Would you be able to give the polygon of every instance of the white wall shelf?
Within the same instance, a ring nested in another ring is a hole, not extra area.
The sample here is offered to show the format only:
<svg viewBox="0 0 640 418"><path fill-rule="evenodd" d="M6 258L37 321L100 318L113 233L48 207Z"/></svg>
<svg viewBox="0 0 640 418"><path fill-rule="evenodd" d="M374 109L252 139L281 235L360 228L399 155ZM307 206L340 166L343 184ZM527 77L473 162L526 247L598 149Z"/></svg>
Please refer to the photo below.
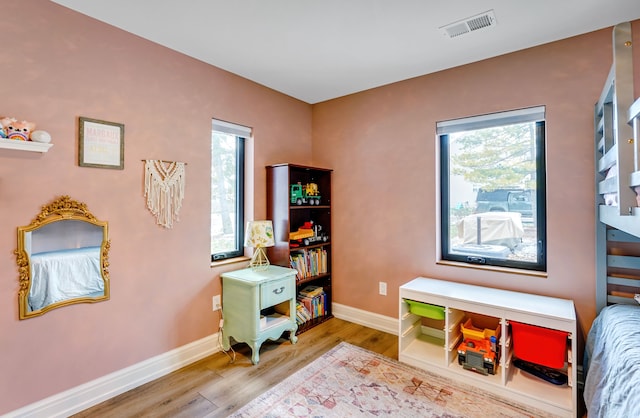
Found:
<svg viewBox="0 0 640 418"><path fill-rule="evenodd" d="M561 416L574 417L577 412L576 318L574 301L419 277L400 287L399 314L399 361L471 384L505 397ZM555 385L524 372L513 365L514 355L511 328L508 321L514 321L567 333L565 372L569 382L563 385ZM483 375L463 368L457 361L457 346L463 340L460 328L461 318L479 316L487 319L500 326L499 345L499 362L494 374ZM437 321L424 320L422 316L412 313L406 299L441 307L444 311L444 319Z"/></svg>
<svg viewBox="0 0 640 418"><path fill-rule="evenodd" d="M0 138L0 148L17 150L44 153L48 151L54 144L48 143L44 143L29 141L12 140L3 138Z"/></svg>

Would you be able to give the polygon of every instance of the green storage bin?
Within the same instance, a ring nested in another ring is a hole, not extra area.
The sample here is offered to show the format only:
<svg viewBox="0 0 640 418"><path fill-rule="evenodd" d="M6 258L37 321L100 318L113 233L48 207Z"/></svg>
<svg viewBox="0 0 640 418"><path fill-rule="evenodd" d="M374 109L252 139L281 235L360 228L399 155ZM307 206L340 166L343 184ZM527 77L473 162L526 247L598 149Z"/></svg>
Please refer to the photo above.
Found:
<svg viewBox="0 0 640 418"><path fill-rule="evenodd" d="M406 299L405 298L405 302L408 303L411 313L424 317L432 319L441 320L445 319L445 315L444 308L439 306L429 304Z"/></svg>

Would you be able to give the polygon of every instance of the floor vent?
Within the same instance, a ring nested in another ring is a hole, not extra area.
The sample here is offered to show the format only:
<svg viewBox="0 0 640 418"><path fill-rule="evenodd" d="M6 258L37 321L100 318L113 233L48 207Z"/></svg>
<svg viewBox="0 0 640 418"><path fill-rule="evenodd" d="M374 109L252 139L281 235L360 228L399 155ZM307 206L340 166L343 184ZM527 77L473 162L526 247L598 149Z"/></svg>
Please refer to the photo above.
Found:
<svg viewBox="0 0 640 418"><path fill-rule="evenodd" d="M452 38L485 28L495 26L496 22L495 15L493 10L489 10L489 11L449 24L440 28L447 37Z"/></svg>

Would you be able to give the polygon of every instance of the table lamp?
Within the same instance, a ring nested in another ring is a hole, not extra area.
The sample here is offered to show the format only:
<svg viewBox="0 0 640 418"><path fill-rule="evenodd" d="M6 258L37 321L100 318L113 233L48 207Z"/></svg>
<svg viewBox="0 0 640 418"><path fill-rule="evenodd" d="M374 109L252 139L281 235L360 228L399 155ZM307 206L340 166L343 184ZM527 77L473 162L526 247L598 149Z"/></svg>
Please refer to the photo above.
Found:
<svg viewBox="0 0 640 418"><path fill-rule="evenodd" d="M274 246L274 238L272 220L261 220L257 221L248 221L245 233L245 241L244 246L256 248L249 265L251 268L258 269L264 269L270 264L266 254L263 248Z"/></svg>

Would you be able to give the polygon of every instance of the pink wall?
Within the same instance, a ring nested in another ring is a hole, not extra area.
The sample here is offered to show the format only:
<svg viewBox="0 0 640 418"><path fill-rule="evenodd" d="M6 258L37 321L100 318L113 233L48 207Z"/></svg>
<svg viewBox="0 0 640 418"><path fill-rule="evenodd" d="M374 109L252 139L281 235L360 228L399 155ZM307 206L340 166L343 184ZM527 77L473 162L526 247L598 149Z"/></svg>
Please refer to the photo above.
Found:
<svg viewBox="0 0 640 418"><path fill-rule="evenodd" d="M252 126L255 134L255 216L265 216L265 165L282 161L334 168L334 301L391 317L397 316L397 286L420 275L575 299L582 328L587 330L594 315L594 209L592 112L611 63L611 33L609 29L422 77L311 106L106 25L44 0L21 0L4 5L0 20L4 48L0 49L0 66L5 81L0 86L0 113L31 120L52 134L54 146L46 155L0 149L0 277L0 415L217 332L216 317L211 311L211 296L220 293L219 270L209 266L209 145L211 117ZM437 265L436 156L435 121L534 105L547 105L549 278ZM110 221L112 298L106 303L73 305L24 322L17 319L16 227L28 224L43 205L63 193L85 202L99 219ZM170 231L157 226L144 205L142 159L157 158L187 162L187 190L180 221ZM125 123L125 171L83 168L77 165L77 116ZM388 297L377 296L377 281L388 282ZM640 52L635 53L636 83L640 88ZM636 45L640 45L640 23L634 23Z"/></svg>
<svg viewBox="0 0 640 418"><path fill-rule="evenodd" d="M313 109L313 155L315 164L334 168L333 213L334 279L334 302L395 317L398 311L398 286L418 276L423 276L574 299L581 328L587 332L595 315L595 243L593 111L612 63L612 32L610 28L592 33L394 84L315 105ZM545 104L547 125L548 278L438 264L437 172L438 168L435 128L437 121ZM636 91L640 91L640 50L637 46L634 54ZM388 282L388 296L378 296L378 281ZM640 46L640 20L634 23L635 44Z"/></svg>
<svg viewBox="0 0 640 418"><path fill-rule="evenodd" d="M311 161L311 106L241 78L109 26L45 0L5 1L0 18L3 46L0 50L0 68L2 73L0 114L33 121L52 135L54 146L45 154L0 149L0 389L0 414L36 401L217 332L218 319L211 309L211 297L221 292L219 269L211 269L209 244L210 132L213 117L253 127L255 136L255 217L265 217L265 165L289 161L307 164ZM18 273L15 260L16 227L29 224L43 206L64 193L85 203L98 218L109 222L111 242L111 301L101 303L76 305L59 309L33 319L18 321ZM169 230L156 225L143 200L143 159L153 158L188 162L186 194L179 221ZM77 118L81 116L117 122L125 124L125 167L124 171L78 167L77 163ZM227 270L240 268L245 265L230 265Z"/></svg>

